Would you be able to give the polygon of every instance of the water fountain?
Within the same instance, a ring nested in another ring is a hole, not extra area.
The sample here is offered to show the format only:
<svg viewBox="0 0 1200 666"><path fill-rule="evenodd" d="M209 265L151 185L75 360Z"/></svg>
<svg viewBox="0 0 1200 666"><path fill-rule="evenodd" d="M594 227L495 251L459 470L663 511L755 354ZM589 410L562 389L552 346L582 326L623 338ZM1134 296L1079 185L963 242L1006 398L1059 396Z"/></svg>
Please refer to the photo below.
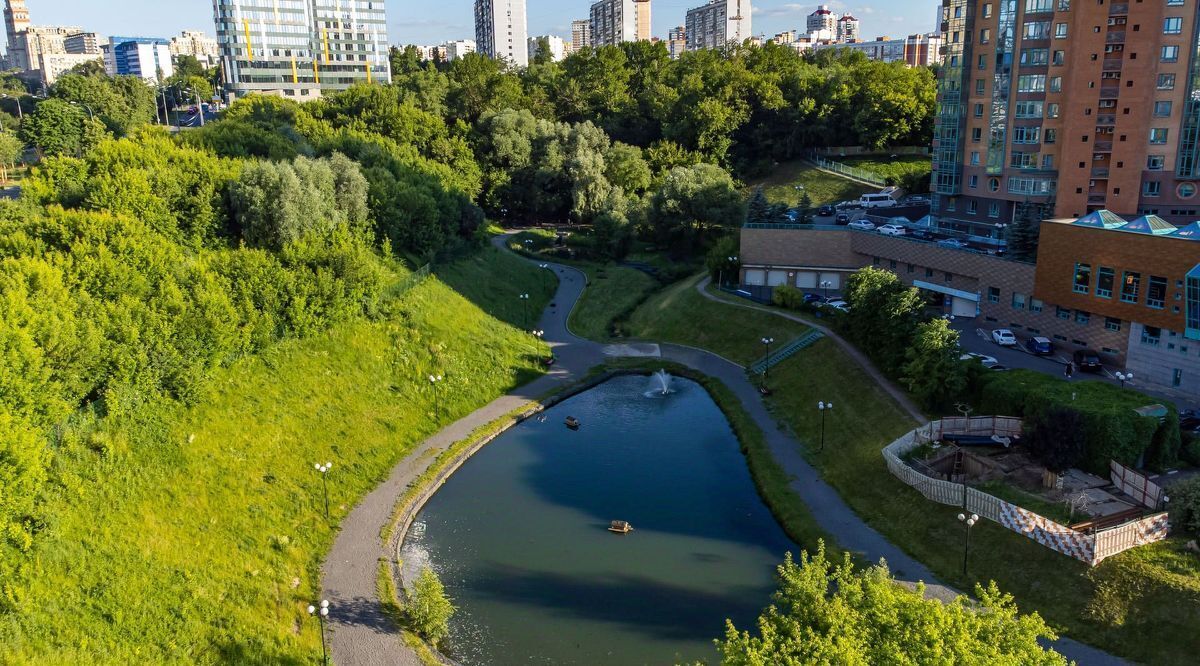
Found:
<svg viewBox="0 0 1200 666"><path fill-rule="evenodd" d="M664 370L666 369L662 369L651 375L651 389L646 393L647 397L654 396L664 396L672 393L671 385L672 379L671 375Z"/></svg>

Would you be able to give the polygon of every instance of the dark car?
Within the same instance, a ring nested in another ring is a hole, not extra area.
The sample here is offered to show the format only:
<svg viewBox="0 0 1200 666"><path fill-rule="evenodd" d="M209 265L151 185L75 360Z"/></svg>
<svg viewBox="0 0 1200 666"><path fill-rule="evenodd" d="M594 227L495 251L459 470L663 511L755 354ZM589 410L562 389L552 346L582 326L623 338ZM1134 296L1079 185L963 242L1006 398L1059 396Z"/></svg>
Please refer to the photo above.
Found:
<svg viewBox="0 0 1200 666"><path fill-rule="evenodd" d="M840 225L844 225L849 224L850 220L850 215L846 213L839 213L836 217L836 224Z"/></svg>
<svg viewBox="0 0 1200 666"><path fill-rule="evenodd" d="M823 217L827 217L832 216L836 213L833 207L829 205L821 205L818 210L818 215Z"/></svg>
<svg viewBox="0 0 1200 666"><path fill-rule="evenodd" d="M1179 413L1180 423L1180 429L1185 432L1200 434L1200 411L1196 410L1186 410Z"/></svg>
<svg viewBox="0 0 1200 666"><path fill-rule="evenodd" d="M1053 353L1053 343L1047 338L1039 336L1035 336L1028 339L1025 344L1025 348L1029 353L1037 355L1049 355Z"/></svg>
<svg viewBox="0 0 1200 666"><path fill-rule="evenodd" d="M825 301L824 297L820 294L808 292L804 294L804 302L807 304L819 303Z"/></svg>
<svg viewBox="0 0 1200 666"><path fill-rule="evenodd" d="M1073 362L1077 369L1081 371L1097 373L1102 371L1103 365L1100 356L1094 351L1084 349L1082 350L1076 350L1073 355Z"/></svg>

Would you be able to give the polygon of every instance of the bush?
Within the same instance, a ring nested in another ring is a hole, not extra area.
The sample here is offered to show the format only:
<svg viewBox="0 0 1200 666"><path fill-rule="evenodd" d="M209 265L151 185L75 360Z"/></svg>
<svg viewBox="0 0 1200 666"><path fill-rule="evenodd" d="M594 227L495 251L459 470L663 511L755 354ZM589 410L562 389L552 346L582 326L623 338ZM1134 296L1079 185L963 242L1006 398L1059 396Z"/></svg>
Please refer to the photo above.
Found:
<svg viewBox="0 0 1200 666"><path fill-rule="evenodd" d="M1194 466L1200 466L1200 438L1187 432L1181 435L1181 444L1180 448L1182 457L1185 461Z"/></svg>
<svg viewBox="0 0 1200 666"><path fill-rule="evenodd" d="M449 633L449 622L456 609L445 592L444 587L436 574L430 568L425 568L420 573L408 598L406 613L414 631L436 646Z"/></svg>
<svg viewBox="0 0 1200 666"><path fill-rule="evenodd" d="M1080 463L1086 452L1085 427L1084 420L1078 411L1068 408L1056 407L1039 415L1036 420L1026 420L1024 425L1025 433L1025 443L1036 459L1049 470L1060 474Z"/></svg>
<svg viewBox="0 0 1200 666"><path fill-rule="evenodd" d="M1170 524L1177 529L1182 529L1195 535L1200 535L1200 476L1172 486L1169 490Z"/></svg>
<svg viewBox="0 0 1200 666"><path fill-rule="evenodd" d="M772 295L772 301L774 305L788 309L800 309L804 304L804 293L799 289L785 285L781 285L774 289Z"/></svg>

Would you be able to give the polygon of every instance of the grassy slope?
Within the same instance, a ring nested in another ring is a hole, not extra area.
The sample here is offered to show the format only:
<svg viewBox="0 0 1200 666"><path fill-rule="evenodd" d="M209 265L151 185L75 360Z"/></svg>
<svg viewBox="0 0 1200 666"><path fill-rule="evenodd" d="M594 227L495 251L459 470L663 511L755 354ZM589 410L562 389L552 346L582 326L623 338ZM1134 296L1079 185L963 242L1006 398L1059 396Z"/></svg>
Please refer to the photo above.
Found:
<svg viewBox="0 0 1200 666"><path fill-rule="evenodd" d="M438 278L476 305L498 319L518 328L525 328L525 317L529 317L531 328L552 297L557 286L557 279L552 272L539 269L523 259L489 245L475 255L434 269ZM531 295L527 306L518 296L527 293Z"/></svg>
<svg viewBox="0 0 1200 666"><path fill-rule="evenodd" d="M588 274L589 286L571 314L569 322L572 331L585 338L601 341L611 338L610 327L614 320L627 314L647 297L652 292L660 287L660 283L654 278L639 270L617 266L598 267L588 266L580 268Z"/></svg>
<svg viewBox="0 0 1200 666"><path fill-rule="evenodd" d="M866 185L818 170L807 162L798 160L779 164L769 176L748 183L748 191L761 185L770 201L774 203L785 203L792 207L799 204L803 192L807 192L814 205L830 204L845 200L857 200L863 193L876 192L879 188ZM804 191L797 190L796 185L804 186Z"/></svg>
<svg viewBox="0 0 1200 666"><path fill-rule="evenodd" d="M898 179L910 174L921 173L929 173L932 169L931 156L908 155L891 158L878 156L862 157L849 157L837 160L847 165L870 171L885 179L890 177Z"/></svg>
<svg viewBox="0 0 1200 666"><path fill-rule="evenodd" d="M809 330L807 326L765 313L713 303L696 292L695 285L702 278L698 276L680 282L656 294L644 303L633 313L628 323L631 335L641 339L670 342L708 349L742 365L750 363L764 356L764 348L760 340L764 336L773 337L780 346L799 337Z"/></svg>
<svg viewBox="0 0 1200 666"><path fill-rule="evenodd" d="M333 460L328 483L333 524L417 442L435 430L433 396L424 377L431 372L443 372L442 422L449 422L535 375L530 338L498 323L434 279L404 296L386 321L348 323L318 337L286 343L217 373L209 397L192 409L162 407L143 423L102 423L100 437L128 441L127 454L105 460L82 445L63 446L55 460L56 482L43 507L49 523L35 544L24 579L4 582L21 600L21 612L0 618L1 663L307 663L319 649L318 634L304 609L317 593L317 568L335 533L324 521L320 484L312 463Z"/></svg>

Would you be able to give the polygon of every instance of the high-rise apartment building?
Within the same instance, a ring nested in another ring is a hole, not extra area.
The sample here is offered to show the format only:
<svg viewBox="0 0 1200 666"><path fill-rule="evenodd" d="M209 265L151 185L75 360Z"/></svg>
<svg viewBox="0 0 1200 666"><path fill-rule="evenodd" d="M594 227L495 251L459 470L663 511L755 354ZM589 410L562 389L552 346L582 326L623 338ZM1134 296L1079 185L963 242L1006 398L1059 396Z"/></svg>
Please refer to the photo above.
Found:
<svg viewBox="0 0 1200 666"><path fill-rule="evenodd" d="M686 40L686 30L685 26L679 26L669 30L667 45L669 54L672 59L677 59L685 52L687 47Z"/></svg>
<svg viewBox="0 0 1200 666"><path fill-rule="evenodd" d="M848 13L838 18L836 24L836 40L843 43L848 43L858 41L860 37L860 24L858 19Z"/></svg>
<svg viewBox="0 0 1200 666"><path fill-rule="evenodd" d="M651 37L651 0L601 0L592 4L590 10L591 38L593 46L597 47L635 41L649 41Z"/></svg>
<svg viewBox="0 0 1200 666"><path fill-rule="evenodd" d="M475 0L475 27L478 52L495 59L501 59L517 66L524 67L528 65L526 2L522 0Z"/></svg>
<svg viewBox="0 0 1200 666"><path fill-rule="evenodd" d="M449 62L460 59L468 55L477 51L477 43L473 40L453 40L445 43L445 60Z"/></svg>
<svg viewBox="0 0 1200 666"><path fill-rule="evenodd" d="M808 33L825 31L836 36L838 15L834 13L830 10L828 5L820 5L814 12L808 15L806 25Z"/></svg>
<svg viewBox="0 0 1200 666"><path fill-rule="evenodd" d="M24 49L24 41L21 35L31 24L28 10L24 0L6 0L4 12L7 42L6 60L8 68L23 70L31 69L28 65L28 57Z"/></svg>
<svg viewBox="0 0 1200 666"><path fill-rule="evenodd" d="M179 36L171 38L169 45L170 52L175 59L185 55L193 57L204 66L212 66L219 60L219 48L216 40L201 31L184 30Z"/></svg>
<svg viewBox="0 0 1200 666"><path fill-rule="evenodd" d="M688 10L685 25L688 50L723 48L732 42L739 44L752 36L751 0L711 0L707 5Z"/></svg>
<svg viewBox="0 0 1200 666"><path fill-rule="evenodd" d="M140 37L122 37L112 36L104 50L104 55L106 70L112 76L124 75L137 76L151 84L161 83L174 74L173 64L168 41L162 38Z"/></svg>
<svg viewBox="0 0 1200 666"><path fill-rule="evenodd" d="M593 45L592 38L591 22L590 19L573 20L571 25L572 33L572 51L577 52L582 49Z"/></svg>
<svg viewBox="0 0 1200 666"><path fill-rule="evenodd" d="M1197 0L1104 3L1075 0L943 0L946 54L939 78L933 165L934 215L939 225L980 236L1003 237L1003 227L1015 219L1076 218L1103 208L1122 214L1157 214L1171 221L1193 221L1200 212L1200 62L1197 52Z"/></svg>
<svg viewBox="0 0 1200 666"><path fill-rule="evenodd" d="M274 94L302 100L319 97L322 91L343 90L355 84L390 81L390 65L384 0L213 0L215 21L225 93L233 99L252 93Z"/></svg>
<svg viewBox="0 0 1200 666"><path fill-rule="evenodd" d="M66 54L91 55L100 55L100 45L103 41L95 32L80 32L75 34L67 35L63 41Z"/></svg>

